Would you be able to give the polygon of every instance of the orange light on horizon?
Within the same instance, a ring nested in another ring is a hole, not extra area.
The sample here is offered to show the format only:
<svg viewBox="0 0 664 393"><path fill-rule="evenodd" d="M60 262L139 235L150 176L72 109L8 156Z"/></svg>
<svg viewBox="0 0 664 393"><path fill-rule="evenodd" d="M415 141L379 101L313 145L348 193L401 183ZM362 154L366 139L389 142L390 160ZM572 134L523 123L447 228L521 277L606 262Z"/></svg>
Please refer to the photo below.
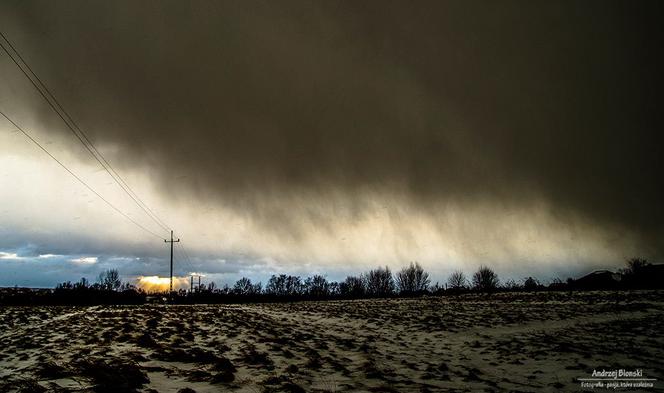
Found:
<svg viewBox="0 0 664 393"><path fill-rule="evenodd" d="M165 292L169 291L170 281L169 277L151 276L141 276L137 278L137 282L136 286L141 289L149 293L161 292ZM183 289L187 289L189 286L189 282L187 278L173 277L173 290Z"/></svg>

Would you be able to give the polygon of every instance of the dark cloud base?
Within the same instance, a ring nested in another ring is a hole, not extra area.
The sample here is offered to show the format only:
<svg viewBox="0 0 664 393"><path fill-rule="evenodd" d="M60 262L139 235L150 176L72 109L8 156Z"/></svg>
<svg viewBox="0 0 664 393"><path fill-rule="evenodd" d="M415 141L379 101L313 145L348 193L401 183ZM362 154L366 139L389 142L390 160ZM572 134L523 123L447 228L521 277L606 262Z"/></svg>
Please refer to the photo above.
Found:
<svg viewBox="0 0 664 393"><path fill-rule="evenodd" d="M192 3L80 2L4 2L2 22L25 55L97 143L121 170L141 170L161 182L161 192L182 203L211 203L226 206L276 231L297 232L301 217L320 221L322 227L335 218L323 215L315 203L299 204L302 197L326 207L330 194L342 195L344 209L360 217L368 212L361 196L375 192L427 211L447 202L471 206L488 203L498 212L540 201L549 205L562 223L582 218L599 228L615 228L635 236L646 254L663 256L664 213L661 180L662 159L657 135L663 121L657 106L661 83L661 62L656 56L663 44L660 25L662 6L660 2L553 2L549 3L507 2L323 2L198 2ZM50 132L65 132L42 105L34 102Z"/></svg>

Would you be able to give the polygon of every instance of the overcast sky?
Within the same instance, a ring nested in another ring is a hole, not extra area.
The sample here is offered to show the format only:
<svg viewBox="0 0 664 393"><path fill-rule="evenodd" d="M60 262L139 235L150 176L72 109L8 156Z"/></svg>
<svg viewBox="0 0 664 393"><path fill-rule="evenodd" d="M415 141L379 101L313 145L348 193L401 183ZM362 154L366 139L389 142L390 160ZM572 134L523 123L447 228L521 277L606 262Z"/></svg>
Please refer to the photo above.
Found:
<svg viewBox="0 0 664 393"><path fill-rule="evenodd" d="M148 206L181 237L185 251L176 247L176 276L198 271L222 285L245 275L263 281L272 273L325 274L333 280L383 264L395 269L417 260L440 282L455 268L470 272L482 263L494 267L503 278L572 276L598 268L619 268L627 257L639 255L658 262L664 253L664 222L661 144L656 140L661 128L661 2L405 1L239 1L217 2L49 1L0 2L0 28L107 159ZM128 281L137 276L168 275L168 244L132 224L80 184L5 120L0 120L0 285L50 286L67 279L94 278L100 270L116 267ZM165 238L167 234L136 207L66 127L5 53L0 52L0 108L102 195L143 226Z"/></svg>

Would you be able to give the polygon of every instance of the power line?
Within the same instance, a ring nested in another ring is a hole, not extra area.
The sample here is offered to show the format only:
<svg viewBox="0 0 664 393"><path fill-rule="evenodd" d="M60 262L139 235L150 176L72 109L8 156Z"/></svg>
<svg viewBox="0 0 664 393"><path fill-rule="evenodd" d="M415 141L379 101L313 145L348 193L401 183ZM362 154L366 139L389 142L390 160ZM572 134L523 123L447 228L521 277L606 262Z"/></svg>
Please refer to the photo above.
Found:
<svg viewBox="0 0 664 393"><path fill-rule="evenodd" d="M191 269L191 266L180 249L176 248L175 251L176 254L179 260L185 265L186 265L186 268ZM179 245L181 243L178 243L178 247ZM189 270L192 271L194 270Z"/></svg>
<svg viewBox="0 0 664 393"><path fill-rule="evenodd" d="M25 60L7 37L0 30L0 35L11 49L13 53L0 41L0 46L24 75L31 83L67 127L92 156L112 178L116 183L133 201L136 205L162 229L171 233L171 280L170 289L172 290L173 256L173 231L136 193L94 145L90 139L71 116L63 107L54 95ZM119 213L133 223L154 236L161 239L162 237L143 226L118 209L75 174L7 116L2 112L3 116L60 165L101 199ZM194 270L188 255L183 247L181 248L185 256L182 260Z"/></svg>
<svg viewBox="0 0 664 393"><path fill-rule="evenodd" d="M191 267L193 268L193 264L191 263L191 259L188 254L183 244L180 244L181 249L185 256L187 261L188 261Z"/></svg>
<svg viewBox="0 0 664 393"><path fill-rule="evenodd" d="M16 65L29 80L69 129L86 148L88 151L132 200L154 221L163 229L167 231L169 230L168 226L145 204L114 169L97 149L84 132L80 128L51 92L48 88L23 58L6 36L0 31L0 36L4 39L17 56L29 71L30 75L25 70L0 41L0 45Z"/></svg>
<svg viewBox="0 0 664 393"><path fill-rule="evenodd" d="M183 260L189 268L190 269L190 273L195 273L196 271L195 267L194 267L192 262L182 243L178 243L179 248L180 246L180 251L183 256Z"/></svg>
<svg viewBox="0 0 664 393"><path fill-rule="evenodd" d="M68 128L84 146L93 157L100 164L119 186L137 205L149 217L166 232L170 231L170 227L161 220L138 196L105 158L97 149L88 137L63 107L52 93L21 55L8 38L0 31L0 35L16 55L20 61L17 60L1 41L0 46L46 101L53 110L58 115ZM25 64L25 69L21 64Z"/></svg>
<svg viewBox="0 0 664 393"><path fill-rule="evenodd" d="M48 150L3 112L0 109L0 114L12 124L15 128L21 132L32 142L36 145L63 168L72 176L103 201L109 206L128 220L138 227L156 237L162 240L162 236L155 233L134 220L111 203L95 190L52 154Z"/></svg>

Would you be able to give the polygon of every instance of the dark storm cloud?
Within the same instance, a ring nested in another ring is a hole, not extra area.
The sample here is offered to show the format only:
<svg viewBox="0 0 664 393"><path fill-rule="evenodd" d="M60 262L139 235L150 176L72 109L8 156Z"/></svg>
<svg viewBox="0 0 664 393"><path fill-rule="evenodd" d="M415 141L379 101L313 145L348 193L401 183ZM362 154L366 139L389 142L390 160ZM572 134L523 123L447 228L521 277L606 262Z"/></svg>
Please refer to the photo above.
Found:
<svg viewBox="0 0 664 393"><path fill-rule="evenodd" d="M655 2L239 2L7 2L2 6L5 31L93 138L119 168L144 170L162 182L162 191L181 201L204 199L231 207L267 224L296 230L302 214L323 224L331 219L309 204L298 204L299 197L325 204L330 191L344 196L346 213L361 215L365 209L357 195L365 191L398 194L424 210L443 202L491 204L498 210L544 200L561 220L578 218L638 235L647 251L661 254L664 210L657 207L664 198L660 185L662 162L656 137L662 123L657 104L661 64L654 55L664 47L660 31L661 5ZM52 114L43 110L44 122L52 122Z"/></svg>

